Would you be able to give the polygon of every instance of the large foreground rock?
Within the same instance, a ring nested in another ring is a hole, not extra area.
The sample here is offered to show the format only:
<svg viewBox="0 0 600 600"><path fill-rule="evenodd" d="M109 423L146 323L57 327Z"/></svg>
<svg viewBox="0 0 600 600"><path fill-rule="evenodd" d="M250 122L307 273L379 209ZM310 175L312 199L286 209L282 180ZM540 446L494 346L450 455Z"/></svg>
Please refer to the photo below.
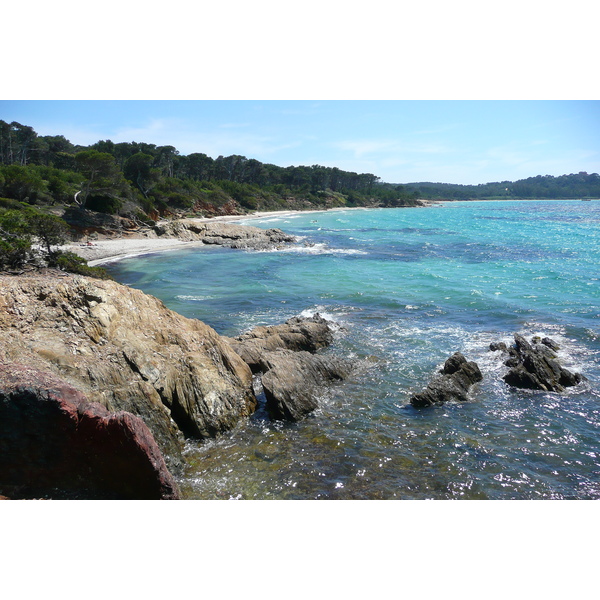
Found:
<svg viewBox="0 0 600 600"><path fill-rule="evenodd" d="M252 371L214 330L200 321L183 317L168 309L156 298L111 281L53 273L24 275L19 277L0 276L0 361L25 364L56 375L84 394L89 401L99 403L110 412L126 411L142 418L151 431L173 473L183 466L182 452L184 436L206 438L230 429L254 411L257 403L252 388Z"/></svg>
<svg viewBox="0 0 600 600"><path fill-rule="evenodd" d="M468 400L468 393L471 386L482 380L482 374L476 362L468 362L460 352L456 352L445 363L440 375L432 380L424 391L411 397L409 402L415 407L420 408L443 403L451 400L464 402Z"/></svg>
<svg viewBox="0 0 600 600"><path fill-rule="evenodd" d="M82 393L54 375L14 363L0 363L0 493L13 498L43 497L89 499L177 499L179 495L177 486L149 429L140 418L126 412L111 413L98 403L90 403Z"/></svg>
<svg viewBox="0 0 600 600"><path fill-rule="evenodd" d="M504 363L511 368L503 378L506 383L517 388L559 392L564 392L566 387L575 386L585 379L581 374L572 372L565 368L559 363L555 352L558 348L558 344L549 338L539 339L534 337L531 344L522 336L516 333L514 335L515 345L508 348L503 344L495 344L489 347L493 350L501 350L509 354L509 358Z"/></svg>
<svg viewBox="0 0 600 600"><path fill-rule="evenodd" d="M205 244L218 245L239 249L266 250L283 247L296 241L295 236L289 235L278 229L269 229L265 230L257 227L220 222L208 222L198 219L180 219L182 220L167 221L156 224L153 231L159 236L173 237L186 241L201 241Z"/></svg>

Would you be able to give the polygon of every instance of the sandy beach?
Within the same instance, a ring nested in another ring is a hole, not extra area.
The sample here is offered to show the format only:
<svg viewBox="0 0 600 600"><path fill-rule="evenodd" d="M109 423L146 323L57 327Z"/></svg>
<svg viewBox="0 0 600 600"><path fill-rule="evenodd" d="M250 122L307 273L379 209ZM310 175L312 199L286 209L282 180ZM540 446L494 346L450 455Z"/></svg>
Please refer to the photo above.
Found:
<svg viewBox="0 0 600 600"><path fill-rule="evenodd" d="M203 247L203 241L185 241L172 238L156 238L146 237L140 234L114 239L107 239L94 241L89 245L85 243L74 243L63 246L63 250L70 251L87 260L89 266L95 266L114 261L141 255L180 249L187 247ZM363 208L335 208L337 209L306 211L282 211L258 212L246 215L224 216L208 218L195 218L194 221L215 222L228 222L232 223L254 219L273 217L283 218L300 214L308 214L334 211L361 210Z"/></svg>

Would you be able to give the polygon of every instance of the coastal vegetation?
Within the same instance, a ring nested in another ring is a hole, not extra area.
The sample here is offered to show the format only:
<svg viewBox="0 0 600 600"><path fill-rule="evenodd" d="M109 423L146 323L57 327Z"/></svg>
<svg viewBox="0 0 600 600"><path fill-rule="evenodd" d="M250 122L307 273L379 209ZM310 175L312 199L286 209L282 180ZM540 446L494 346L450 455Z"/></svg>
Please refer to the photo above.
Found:
<svg viewBox="0 0 600 600"><path fill-rule="evenodd" d="M34 268L47 267L56 268L69 272L104 279L112 278L103 267L90 267L84 259L69 251L62 250L60 247L72 239L72 231L68 224L58 216L43 212L22 202L0 197L0 271L20 271L26 267Z"/></svg>

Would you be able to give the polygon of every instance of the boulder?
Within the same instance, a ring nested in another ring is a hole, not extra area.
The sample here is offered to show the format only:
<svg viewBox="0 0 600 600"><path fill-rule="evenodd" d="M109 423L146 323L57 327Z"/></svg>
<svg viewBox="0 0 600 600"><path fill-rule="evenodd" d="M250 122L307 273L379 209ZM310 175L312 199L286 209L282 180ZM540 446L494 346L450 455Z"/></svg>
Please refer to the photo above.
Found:
<svg viewBox="0 0 600 600"><path fill-rule="evenodd" d="M265 394L267 409L272 418L290 421L300 421L318 407L318 396L323 393L325 387L332 382L342 380L348 377L352 370L352 365L349 361L332 356L314 355L305 351L277 350L263 355L262 366L266 372L262 377L262 384Z"/></svg>
<svg viewBox="0 0 600 600"><path fill-rule="evenodd" d="M237 354L249 365L253 372L262 372L266 370L263 361L264 353L280 349L284 349L314 353L330 345L333 340L333 330L331 324L317 313L311 317L294 317L288 320L283 324L272 326L259 326L233 339L227 339Z"/></svg>
<svg viewBox="0 0 600 600"><path fill-rule="evenodd" d="M298 422L318 407L318 399L327 385L334 381L338 381L348 377L353 367L350 361L331 356L315 353L331 344L334 330L332 324L317 313L311 317L293 317L283 324L272 326L259 326L233 339L227 339L234 350L249 366L254 373L262 373L262 384L265 394L267 410L272 418Z"/></svg>
<svg viewBox="0 0 600 600"><path fill-rule="evenodd" d="M98 402L110 412L126 411L142 418L151 431L173 473L177 473L184 466L183 451L184 437L207 438L231 429L255 410L257 403L252 387L252 371L223 339L210 327L198 320L186 318L166 308L158 299L115 282L57 273L0 277L0 359L29 365L54 374L82 392L90 402Z"/></svg>
<svg viewBox="0 0 600 600"><path fill-rule="evenodd" d="M415 408L420 408L443 403L451 400L463 402L468 400L468 393L471 386L482 380L482 374L476 362L468 362L460 352L456 352L445 362L440 375L432 380L423 392L414 395L410 398L410 402Z"/></svg>
<svg viewBox="0 0 600 600"><path fill-rule="evenodd" d="M123 411L112 413L98 403L89 402L84 394L53 374L15 363L0 363L0 492L12 498L28 498L37 497L91 499L179 499L178 488L149 429L140 418Z"/></svg>
<svg viewBox="0 0 600 600"><path fill-rule="evenodd" d="M515 344L507 350L510 356L504 363L510 368L503 378L506 383L514 387L526 389L561 392L567 387L577 385L585 379L581 374L572 372L560 365L555 352L560 347L554 341L548 338L533 338L531 344L522 336L516 333L514 335Z"/></svg>

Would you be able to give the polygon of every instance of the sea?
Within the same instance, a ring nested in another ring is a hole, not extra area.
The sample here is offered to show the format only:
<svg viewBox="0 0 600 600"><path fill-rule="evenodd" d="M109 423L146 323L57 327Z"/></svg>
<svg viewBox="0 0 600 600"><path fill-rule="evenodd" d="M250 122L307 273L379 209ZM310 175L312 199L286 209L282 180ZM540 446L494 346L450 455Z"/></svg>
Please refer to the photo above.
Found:
<svg viewBox="0 0 600 600"><path fill-rule="evenodd" d="M200 319L225 336L235 336L258 325L275 325L295 316L319 314L330 321L335 331L334 343L322 352L354 359L357 369L349 379L323 390L317 410L300 423L271 421L262 401L257 413L228 433L207 441L187 441L188 468L178 481L185 499L390 499L413 500L438 499L599 499L600 487L600 200L446 202L418 208L356 209L286 214L239 222L265 228L279 228L298 237L299 242L285 249L256 252L215 247L191 248L126 259L106 265L116 280L160 298L168 307L185 316ZM510 388L501 378L507 370L501 352L489 350L491 342L512 343L514 335L550 337L560 345L558 356L564 366L585 376L585 381L561 394ZM469 400L420 409L410 406L411 395L424 389L450 355L458 351L479 365L484 379L472 389Z"/></svg>

